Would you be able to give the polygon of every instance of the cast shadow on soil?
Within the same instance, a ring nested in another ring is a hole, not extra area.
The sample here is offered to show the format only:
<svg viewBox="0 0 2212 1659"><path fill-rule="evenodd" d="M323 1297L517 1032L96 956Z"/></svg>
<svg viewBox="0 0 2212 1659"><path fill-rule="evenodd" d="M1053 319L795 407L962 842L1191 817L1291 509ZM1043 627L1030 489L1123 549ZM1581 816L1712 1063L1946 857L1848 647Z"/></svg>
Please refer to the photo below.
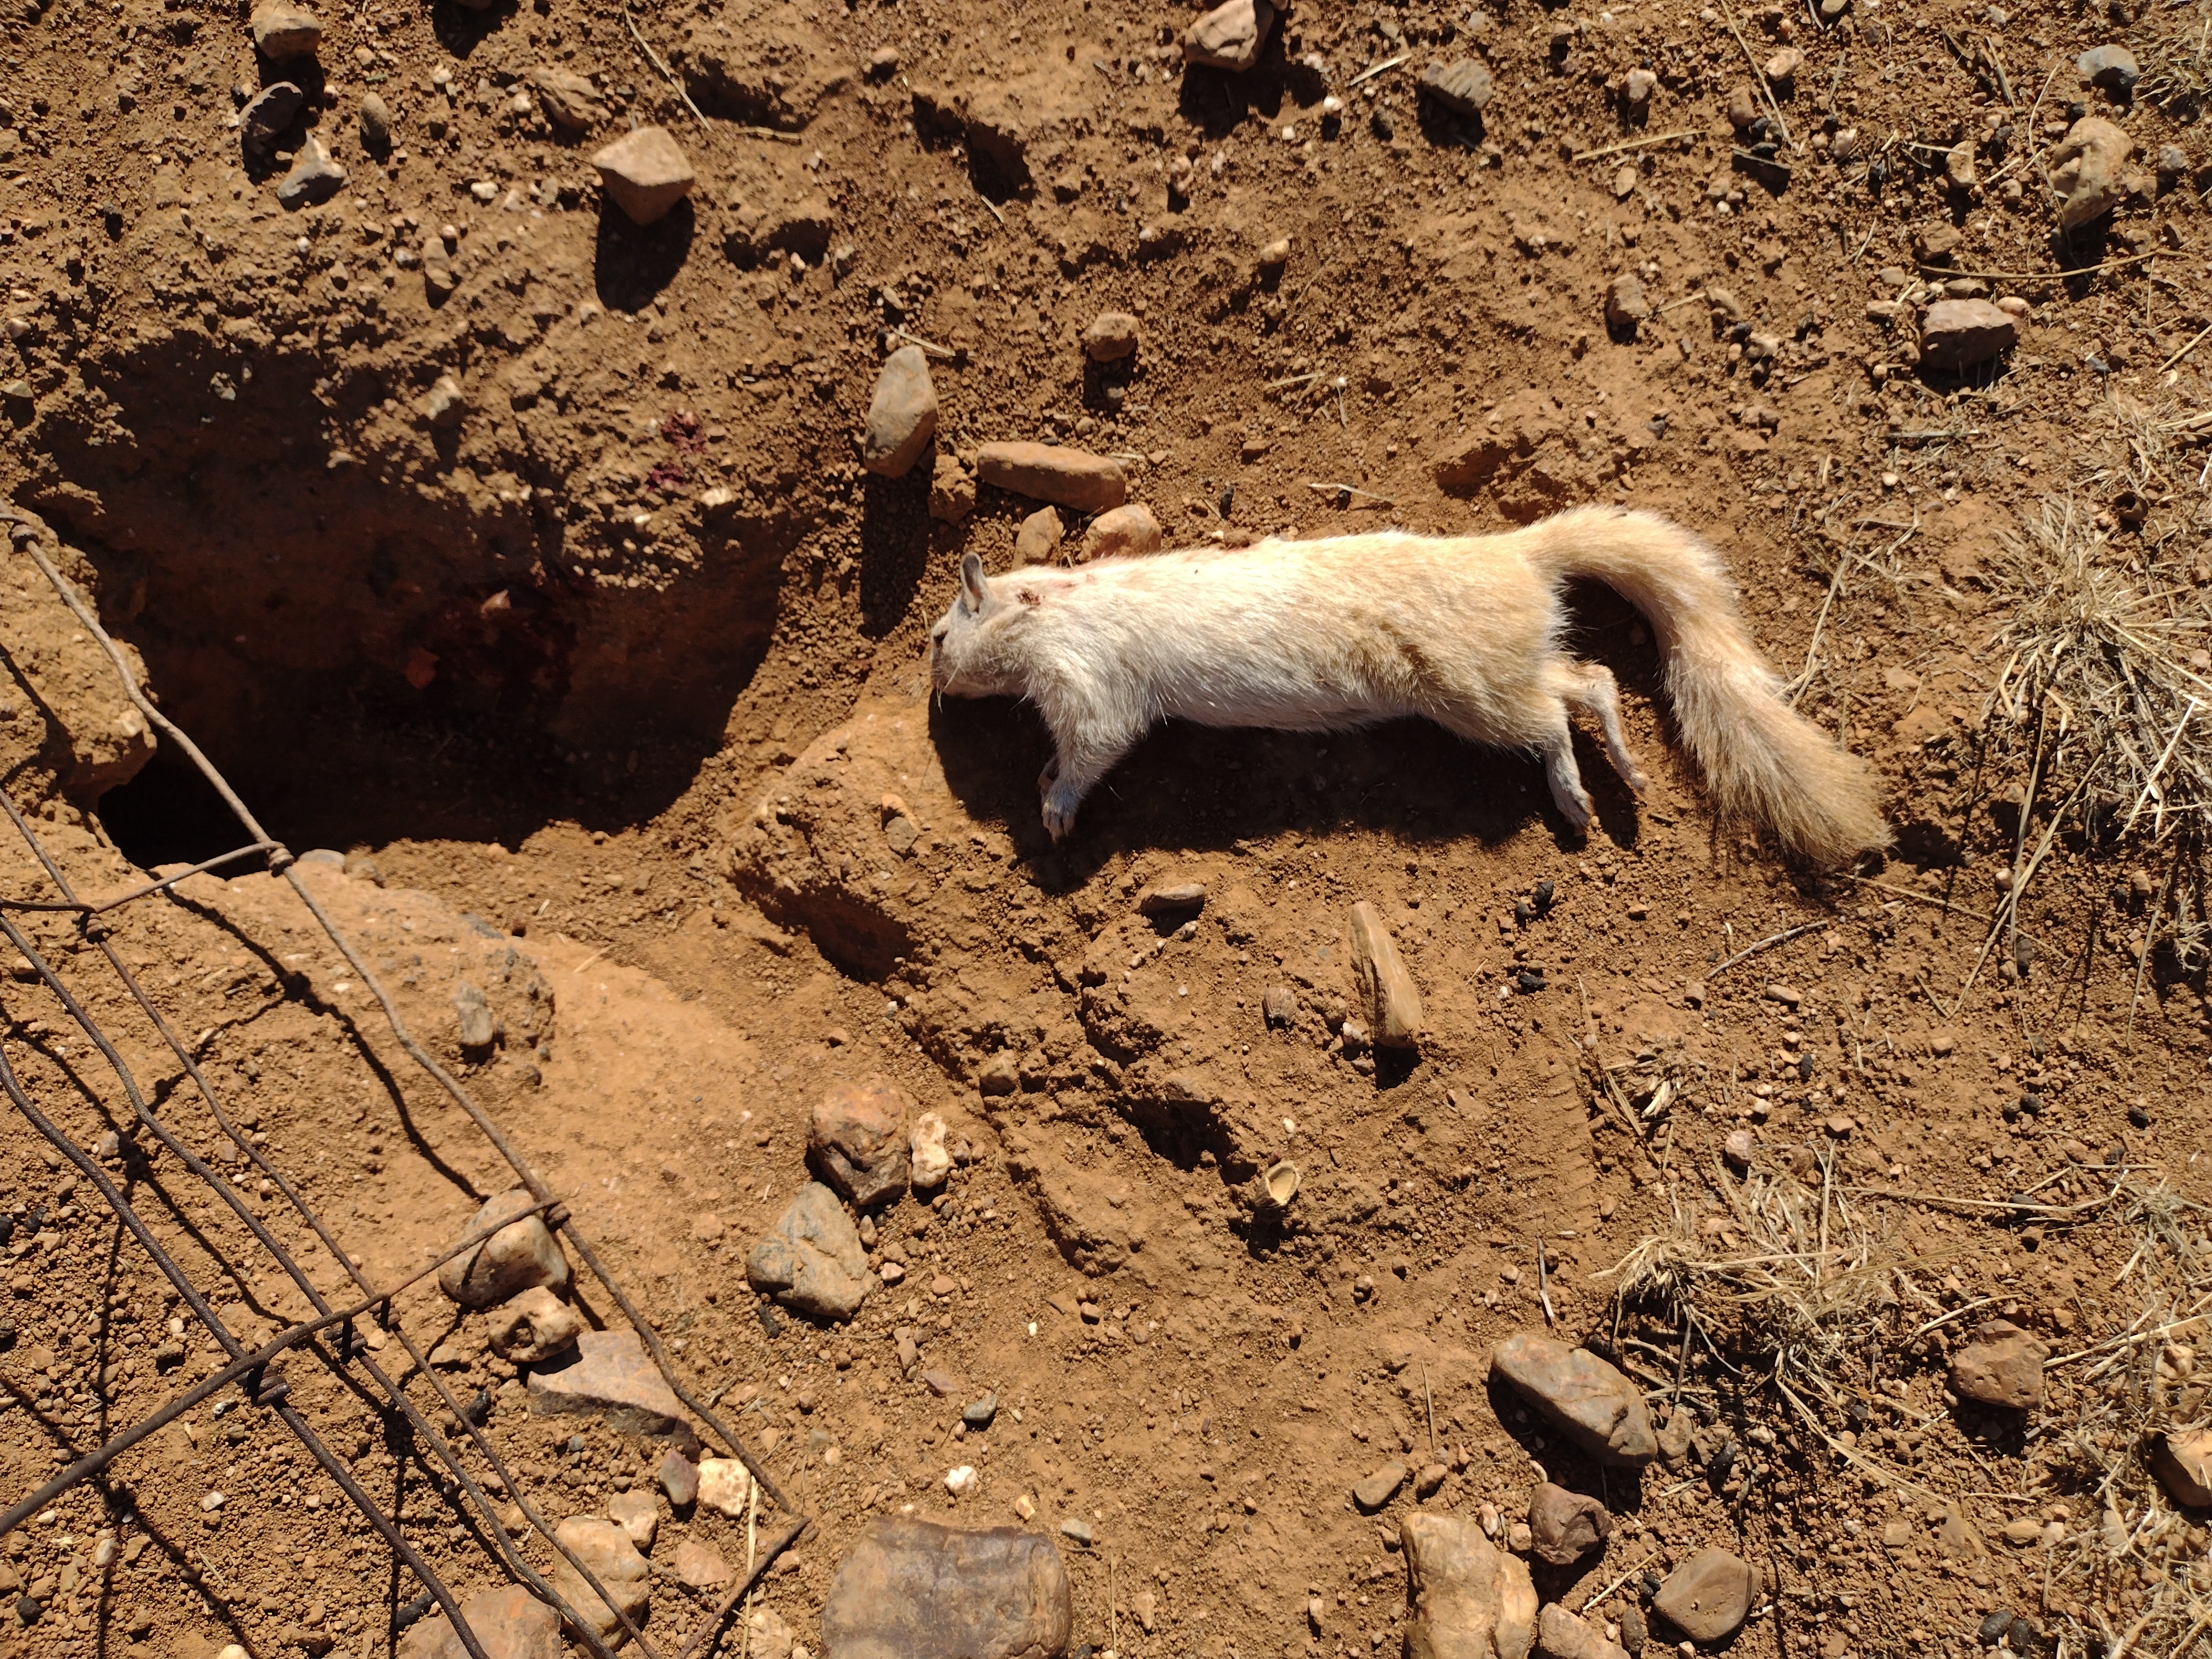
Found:
<svg viewBox="0 0 2212 1659"><path fill-rule="evenodd" d="M594 286L597 298L607 309L635 313L649 303L672 282L687 259L696 228L696 215L689 199L679 200L664 216L647 226L638 226L617 209L599 214L594 252Z"/></svg>
<svg viewBox="0 0 2212 1659"><path fill-rule="evenodd" d="M1541 818L1565 851L1585 845L1554 810L1540 763L1526 754L1468 744L1430 722L1405 719L1353 732L1320 734L1248 729L1221 730L1173 720L1147 735L1085 802L1070 840L1055 849L1042 830L1034 781L1053 750L1049 733L1034 709L1010 700L946 700L932 702L929 727L950 788L970 817L1003 828L1048 891L1066 891L1084 884L1118 852L1144 847L1214 851L1291 831L1318 836L1346 823L1395 832L1408 854L1470 836L1496 848ZM1568 649L1607 663L1630 696L1660 707L1663 741L1674 741L1660 691L1658 657L1648 640L1635 641L1636 614L1609 592L1577 585L1568 597L1573 617ZM1626 848L1641 833L1637 799L1613 770L1594 732L1577 721L1574 750L1604 836Z"/></svg>
<svg viewBox="0 0 2212 1659"><path fill-rule="evenodd" d="M927 571L930 556L931 523L927 512L936 451L927 449L904 477L892 479L871 472L865 475L860 517L860 602L862 633L870 639L883 639L903 623Z"/></svg>

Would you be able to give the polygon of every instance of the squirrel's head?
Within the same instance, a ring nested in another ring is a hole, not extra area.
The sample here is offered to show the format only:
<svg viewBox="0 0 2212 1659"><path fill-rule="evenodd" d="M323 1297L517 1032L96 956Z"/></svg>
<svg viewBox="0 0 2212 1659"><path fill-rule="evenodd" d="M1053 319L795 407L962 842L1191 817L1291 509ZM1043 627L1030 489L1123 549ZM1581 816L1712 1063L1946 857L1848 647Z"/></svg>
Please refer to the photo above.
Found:
<svg viewBox="0 0 2212 1659"><path fill-rule="evenodd" d="M964 698L1018 694L1021 688L997 661L993 644L1004 623L1017 608L993 592L979 556L970 552L962 559L958 593L930 634L930 671L933 690Z"/></svg>

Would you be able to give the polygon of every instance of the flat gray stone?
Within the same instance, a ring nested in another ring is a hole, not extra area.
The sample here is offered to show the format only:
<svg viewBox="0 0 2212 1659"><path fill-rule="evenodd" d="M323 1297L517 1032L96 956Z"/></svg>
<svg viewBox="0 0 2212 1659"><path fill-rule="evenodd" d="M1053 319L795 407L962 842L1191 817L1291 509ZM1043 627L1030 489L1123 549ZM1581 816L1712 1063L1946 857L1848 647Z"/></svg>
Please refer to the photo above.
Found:
<svg viewBox="0 0 2212 1659"><path fill-rule="evenodd" d="M1648 1464L1657 1455L1658 1445L1641 1393L1615 1368L1595 1355L1540 1334L1522 1331L1507 1339L1493 1353L1492 1368L1591 1457L1610 1466L1634 1468Z"/></svg>
<svg viewBox="0 0 2212 1659"><path fill-rule="evenodd" d="M526 1389L532 1415L589 1414L598 1416L618 1432L662 1435L676 1430L682 1419L682 1406L647 1352L636 1332L625 1328L580 1332L574 1353L530 1371Z"/></svg>
<svg viewBox="0 0 2212 1659"><path fill-rule="evenodd" d="M465 1051L486 1049L492 1045L497 1034L497 1025L483 989L464 980L456 984L452 998L455 1012L459 1040Z"/></svg>
<svg viewBox="0 0 2212 1659"><path fill-rule="evenodd" d="M319 136L310 133L295 155L293 165L276 187L276 193L279 204L288 209L304 208L327 201L346 185L347 170L335 161Z"/></svg>
<svg viewBox="0 0 2212 1659"><path fill-rule="evenodd" d="M1404 1484L1408 1473L1404 1463L1393 1462L1377 1469L1354 1485L1352 1490L1354 1501L1364 1512L1371 1513L1377 1511L1389 1503Z"/></svg>
<svg viewBox="0 0 2212 1659"><path fill-rule="evenodd" d="M1449 64L1433 64L1423 71L1419 83L1421 90L1450 110L1463 115L1480 115L1493 94L1492 75L1485 64L1475 58L1462 58Z"/></svg>
<svg viewBox="0 0 2212 1659"><path fill-rule="evenodd" d="M529 82L538 94L539 103L550 123L569 134L581 133L606 119L606 110L599 101L596 89L590 79L572 71L541 66L532 71Z"/></svg>
<svg viewBox="0 0 2212 1659"><path fill-rule="evenodd" d="M827 1659L1056 1659L1066 1651L1072 1631L1072 1589L1057 1547L1048 1536L1006 1528L969 1531L897 1516L872 1520L836 1569L819 1618Z"/></svg>
<svg viewBox="0 0 2212 1659"><path fill-rule="evenodd" d="M979 453L977 472L981 483L1085 513L1101 513L1122 505L1127 497L1127 477L1119 462L1073 447L1028 442L984 445Z"/></svg>
<svg viewBox="0 0 2212 1659"><path fill-rule="evenodd" d="M245 106L240 116L240 149L250 164L267 161L274 143L291 124L306 104L304 90L291 82L279 81L264 87Z"/></svg>
<svg viewBox="0 0 2212 1659"><path fill-rule="evenodd" d="M748 1279L755 1289L770 1293L799 1313L837 1322L851 1318L876 1285L854 1224L834 1192L816 1182L802 1187L773 1230L756 1245L747 1261Z"/></svg>
<svg viewBox="0 0 2212 1659"><path fill-rule="evenodd" d="M2077 60L2077 70L2085 83L2124 96L2130 94L2142 73L2136 58L2127 47L2115 44L2106 44L2081 53Z"/></svg>
<svg viewBox="0 0 2212 1659"><path fill-rule="evenodd" d="M2016 343L2018 325L2014 318L1984 298L1945 299L1930 306L1922 324L1920 343L1923 363L1933 368L1954 371L1972 368L1993 360Z"/></svg>
<svg viewBox="0 0 2212 1659"><path fill-rule="evenodd" d="M923 350L909 343L891 353L883 364L874 388L862 438L861 463L870 471L891 478L903 477L928 447L938 427L939 404Z"/></svg>

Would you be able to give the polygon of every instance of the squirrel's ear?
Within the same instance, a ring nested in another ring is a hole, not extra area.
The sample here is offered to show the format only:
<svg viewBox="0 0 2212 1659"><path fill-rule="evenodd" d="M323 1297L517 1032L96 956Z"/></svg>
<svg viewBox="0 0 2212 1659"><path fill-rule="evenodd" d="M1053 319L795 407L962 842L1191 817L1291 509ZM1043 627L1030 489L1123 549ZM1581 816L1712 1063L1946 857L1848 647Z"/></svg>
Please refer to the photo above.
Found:
<svg viewBox="0 0 2212 1659"><path fill-rule="evenodd" d="M966 609L972 613L980 613L986 608L990 598L982 562L978 555L969 551L962 560L960 573L962 599Z"/></svg>

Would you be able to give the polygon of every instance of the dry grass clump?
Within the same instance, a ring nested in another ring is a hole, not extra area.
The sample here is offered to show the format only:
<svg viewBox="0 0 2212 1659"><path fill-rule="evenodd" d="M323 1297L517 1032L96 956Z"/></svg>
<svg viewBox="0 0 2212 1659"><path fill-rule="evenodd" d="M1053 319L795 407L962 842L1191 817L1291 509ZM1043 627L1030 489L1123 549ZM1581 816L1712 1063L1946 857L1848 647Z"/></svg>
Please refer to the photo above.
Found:
<svg viewBox="0 0 2212 1659"><path fill-rule="evenodd" d="M2200 7L2201 16L2191 24L2150 41L2138 54L2142 74L2135 89L2136 97L2154 102L2172 118L2184 122L2195 121L2212 101L2212 6Z"/></svg>
<svg viewBox="0 0 2212 1659"><path fill-rule="evenodd" d="M2203 1532L2158 1482L2150 1458L2161 1434L2203 1427L2212 1420L2205 1384L2195 1381L2205 1311L2212 1309L2212 1253L2191 1235L2190 1224L2202 1212L2161 1184L2129 1186L2121 1218L2136 1243L2116 1283L2136 1286L2140 1311L2125 1332L2053 1361L2052 1372L2069 1380L2066 1409L2044 1424L2036 1483L2066 1494L2073 1511L2065 1534L2049 1554L2051 1584L2082 1607L2057 1630L2061 1652L2212 1659L2212 1568L2206 1565ZM2203 1375L2212 1382L2212 1355Z"/></svg>
<svg viewBox="0 0 2212 1659"><path fill-rule="evenodd" d="M1614 1268L1617 1313L1653 1312L1750 1386L1770 1382L1792 1412L1835 1453L1901 1486L1911 1483L1830 1434L1815 1404L1833 1414L1872 1392L1883 1350L1899 1344L1911 1307L1937 1307L1911 1276L1926 1265L1848 1199L1823 1149L1814 1158L1817 1179L1809 1182L1786 1170L1754 1166L1740 1182L1717 1170L1711 1177L1726 1210L1701 1216L1677 1199L1667 1234L1645 1237Z"/></svg>

